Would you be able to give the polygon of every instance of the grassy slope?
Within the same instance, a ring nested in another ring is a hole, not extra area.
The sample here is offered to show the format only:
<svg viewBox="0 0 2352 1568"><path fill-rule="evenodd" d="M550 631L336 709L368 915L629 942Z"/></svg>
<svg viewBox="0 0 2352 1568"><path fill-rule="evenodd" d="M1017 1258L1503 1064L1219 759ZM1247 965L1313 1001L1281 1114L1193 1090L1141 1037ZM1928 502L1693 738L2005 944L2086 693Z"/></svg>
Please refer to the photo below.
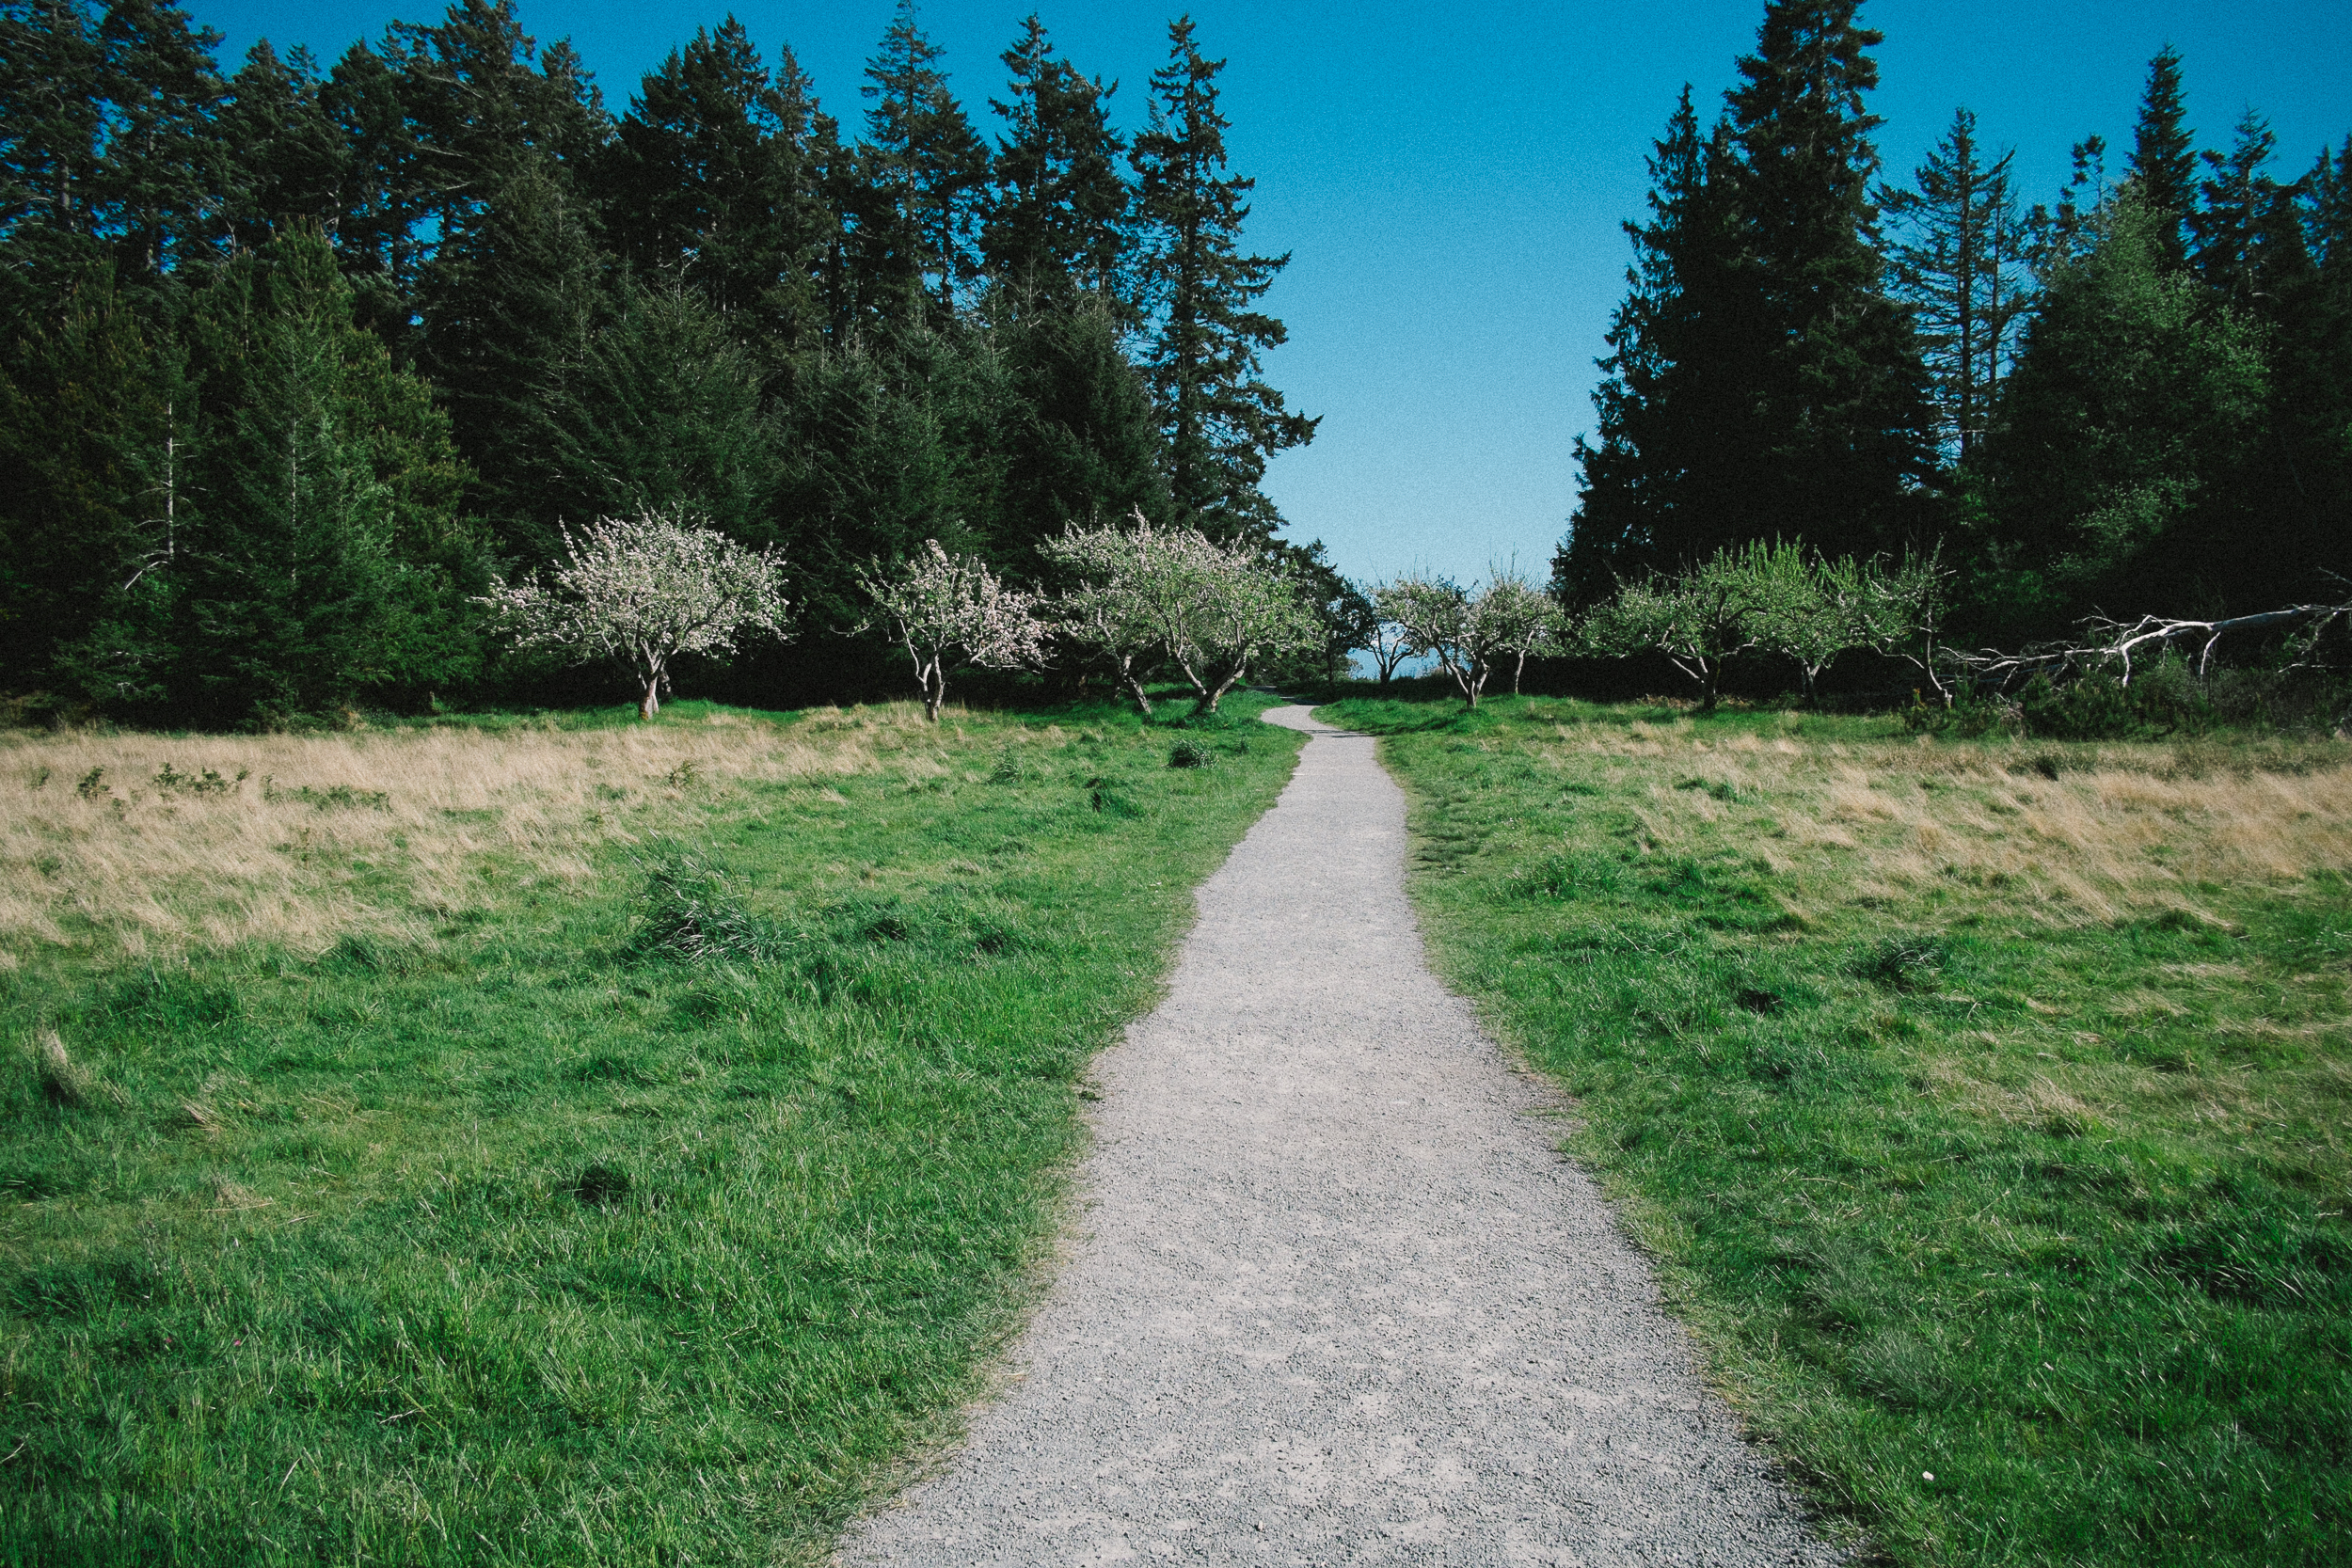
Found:
<svg viewBox="0 0 2352 1568"><path fill-rule="evenodd" d="M1617 1195L1732 1395L1820 1495L1904 1563L2341 1563L2352 1560L2352 747L1923 745L1884 721L1647 710L1505 698L1466 717L1460 703L1341 702L1322 716L1386 735L1384 755L1415 795L1416 894L1444 973L1581 1105L1571 1147Z"/></svg>
<svg viewBox="0 0 2352 1568"><path fill-rule="evenodd" d="M364 738L18 737L0 757L7 869L28 889L8 906L0 1028L27 1046L0 1068L0 1560L17 1562L749 1562L814 1555L890 1464L973 1390L976 1362L1019 1305L1035 1248L1052 1226L1088 1057L1150 1001L1200 879L1279 790L1298 740L1254 722L1206 732L1213 766L1170 770L1170 734L1102 707L1036 716L954 716L935 733L904 709L771 718L686 705L646 732L589 721ZM764 944L761 961L685 961L640 952L648 873L684 847L732 874L688 887L707 927ZM155 786L160 757L184 777L254 775L225 792ZM40 1065L44 1027L68 1053Z"/></svg>

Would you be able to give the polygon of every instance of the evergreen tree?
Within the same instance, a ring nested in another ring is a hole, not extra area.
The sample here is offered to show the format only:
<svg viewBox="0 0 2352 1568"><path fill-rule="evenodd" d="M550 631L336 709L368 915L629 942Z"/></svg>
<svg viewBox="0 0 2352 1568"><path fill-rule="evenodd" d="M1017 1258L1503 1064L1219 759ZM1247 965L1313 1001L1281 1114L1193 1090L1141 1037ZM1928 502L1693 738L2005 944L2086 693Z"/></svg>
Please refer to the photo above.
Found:
<svg viewBox="0 0 2352 1568"><path fill-rule="evenodd" d="M537 150L564 167L580 167L598 151L611 134L600 96L574 50L563 40L542 50L522 29L513 0L454 0L440 24L392 23L386 35L382 55L401 79L402 102L427 153L437 211L461 212L477 199L482 176L505 165L519 147Z"/></svg>
<svg viewBox="0 0 2352 1568"><path fill-rule="evenodd" d="M108 105L104 150L92 179L101 232L111 242L120 280L130 287L154 288L211 262L218 255L231 180L229 150L215 119L224 89L213 58L222 35L193 24L186 12L167 0L112 0L98 29L103 57L99 87Z"/></svg>
<svg viewBox="0 0 2352 1568"><path fill-rule="evenodd" d="M1008 102L991 100L991 106L1008 124L993 166L993 187L980 242L990 274L1009 313L1066 306L1075 292L1089 292L1122 300L1122 267L1130 245L1125 224L1128 195L1116 163L1125 145L1107 120L1107 101L1117 88L1082 76L1068 61L1056 57L1042 23L1034 12L1025 20L1023 36L1001 57L1009 72Z"/></svg>
<svg viewBox="0 0 2352 1568"><path fill-rule="evenodd" d="M103 58L96 29L81 0L27 0L0 10L0 319L23 323L66 295L98 255L98 175L106 104L101 88Z"/></svg>
<svg viewBox="0 0 2352 1568"><path fill-rule="evenodd" d="M1382 618L1366 592L1341 573L1319 539L1303 546L1283 542L1278 546L1279 569L1289 578L1312 615L1319 640L1317 646L1294 648L1266 660L1259 673L1261 680L1279 683L1302 676L1333 684L1350 666L1352 653L1371 646Z"/></svg>
<svg viewBox="0 0 2352 1568"><path fill-rule="evenodd" d="M2106 163L2106 142L2094 133L2071 149L2072 167L2071 178L2052 208L2036 202L2025 218L2026 252L2031 272L2037 277L2045 277L2088 247L2091 219L2110 194Z"/></svg>
<svg viewBox="0 0 2352 1568"><path fill-rule="evenodd" d="M792 563L804 649L822 661L841 656L840 643L866 616L859 575L875 562L903 559L931 537L960 554L984 543L967 523L976 491L958 462L962 449L951 433L961 377L989 371L965 359L971 345L947 342L918 327L886 358L863 346L830 354L804 367L792 398L779 408L777 520L783 552Z"/></svg>
<svg viewBox="0 0 2352 1568"><path fill-rule="evenodd" d="M344 162L332 236L341 266L354 285L358 316L405 363L415 354L414 305L423 263L431 254L438 233L427 221L437 200L426 151L406 109L402 80L385 57L364 42L358 42L340 57L321 89L319 103L343 143Z"/></svg>
<svg viewBox="0 0 2352 1568"><path fill-rule="evenodd" d="M2294 456L2288 473L2296 499L2295 532L2280 542L2279 555L2301 566L2304 577L2291 591L2296 597L2352 574L2352 136L2331 156L2326 150L2300 183L2305 249L2314 262L2295 301L2295 329L2281 333L2276 348L2276 408Z"/></svg>
<svg viewBox="0 0 2352 1568"><path fill-rule="evenodd" d="M101 252L112 257L118 287L151 302L210 263L218 254L229 174L226 150L215 121L223 88L211 56L220 35L195 27L184 11L164 0L117 0L95 19L80 0L31 0L0 13L0 239L8 259L5 302L16 315L63 294Z"/></svg>
<svg viewBox="0 0 2352 1568"><path fill-rule="evenodd" d="M2352 336L2312 250L2321 233L2307 225L2308 192L2319 176L2282 184L2267 173L2274 139L2262 118L2249 110L2227 155L2204 154L2211 176L2201 184L2192 266L2217 297L2263 328L2270 390L2255 451L2245 468L2226 482L2234 539L2216 543L2227 555L2227 570L2218 575L2233 603L2249 608L2316 596L2329 592L2329 574L2352 574Z"/></svg>
<svg viewBox="0 0 2352 1568"><path fill-rule="evenodd" d="M1576 443L1582 476L1578 510L1553 566L1553 592L1579 610L1611 596L1619 582L1711 556L1724 521L1725 456L1758 443L1755 404L1745 396L1744 377L1763 345L1749 341L1753 315L1736 309L1734 284L1740 252L1727 127L1702 137L1688 86L1648 161L1650 222L1624 226L1635 250L1627 296L1613 312L1605 339L1612 352L1598 362L1605 375L1594 394L1598 439Z"/></svg>
<svg viewBox="0 0 2352 1568"><path fill-rule="evenodd" d="M1729 94L1732 129L1739 151L1734 188L1745 244L1739 282L1757 332L1751 388L1761 413L1761 442L1740 456L1747 481L1721 491L1739 540L1800 537L1822 554L1867 556L1920 543L1932 522L1928 499L1937 480L1922 363L1905 313L1885 294L1868 184L1878 160L1868 136L1880 122L1862 106L1878 75L1868 53L1883 38L1854 21L1860 0L1770 0L1755 54L1738 62L1742 83Z"/></svg>
<svg viewBox="0 0 2352 1568"><path fill-rule="evenodd" d="M546 492L544 465L549 437L548 392L578 373L591 334L606 310L605 263L591 236L591 213L566 172L546 154L524 145L487 171L480 198L469 203L457 227L443 237L421 281L420 305L423 320L419 361L453 419L460 450L476 476L469 505L491 524L501 552L532 564L551 558L559 540L559 501Z"/></svg>
<svg viewBox="0 0 2352 1568"><path fill-rule="evenodd" d="M1094 528L1139 510L1149 518L1165 518L1168 509L1166 480L1160 470L1160 446L1151 398L1140 374L1121 351L1120 328L1107 305L1095 300L1063 312L1032 316L1003 329L1006 369L1013 400L1000 436L1004 459L1001 514L991 554L1015 580L1038 581L1045 571L1038 547L1073 525Z"/></svg>
<svg viewBox="0 0 2352 1568"><path fill-rule="evenodd" d="M2315 165L2302 183L2307 248L2326 275L2352 285L2352 135L2347 135L2341 150L2332 153L2323 147Z"/></svg>
<svg viewBox="0 0 2352 1568"><path fill-rule="evenodd" d="M2167 43L2152 60L2136 127L2134 149L2127 162L2127 174L2138 184L2143 210L2153 224L2156 242L2167 264L2181 265L2186 261L2187 247L2184 230L2195 211L2196 157L2192 150L2194 134L2184 125L2185 112L2181 56Z"/></svg>
<svg viewBox="0 0 2352 1568"><path fill-rule="evenodd" d="M351 151L322 101L322 81L309 53L298 46L282 61L265 39L253 45L242 69L230 79L219 117L221 134L231 159L232 171L227 220L232 240L245 249L261 246L289 223L318 229L339 222Z"/></svg>
<svg viewBox="0 0 2352 1568"><path fill-rule="evenodd" d="M183 474L189 451L185 430L192 404L168 343L160 354L105 263L100 262L41 318L25 323L0 365L0 650L11 689L64 689L65 696L101 702L151 698L157 679L151 611L194 512Z"/></svg>
<svg viewBox="0 0 2352 1568"><path fill-rule="evenodd" d="M2165 243L2171 218L2148 205L2136 180L2113 194L2093 220L2091 246L2052 273L1985 451L1993 521L1978 543L1979 612L1990 630L2016 636L2052 634L2094 607L2117 615L2219 610L2233 602L2245 549L2229 542L2245 522L2233 495L2257 449L2267 383L2258 331L2248 318L2214 302L2194 277L2173 266Z"/></svg>
<svg viewBox="0 0 2352 1568"><path fill-rule="evenodd" d="M1934 387L1941 425L1955 461L1965 465L1981 436L2011 353L2011 335L2029 300L2020 270L2026 254L2026 231L2009 182L2012 151L1983 162L1975 140L1975 116L1963 107L1946 136L1916 171L1913 188L1882 187L1878 200L1898 230L1887 253L1895 293L1911 307Z"/></svg>
<svg viewBox="0 0 2352 1568"><path fill-rule="evenodd" d="M814 344L818 331L818 270L831 221L820 198L815 103L809 84L787 50L771 75L741 24L730 15L715 35L703 30L643 81L639 97L618 125L606 160L605 208L617 252L642 269L669 271L702 291L722 312L739 316L745 332L785 349Z"/></svg>
<svg viewBox="0 0 2352 1568"><path fill-rule="evenodd" d="M685 508L738 540L770 543L769 504L775 453L756 359L699 293L673 282L644 283L631 279L622 284L613 315L587 335L579 365L563 384L546 388L545 442L534 455L551 515L570 523Z"/></svg>
<svg viewBox="0 0 2352 1568"><path fill-rule="evenodd" d="M1170 61L1151 78L1155 96L1149 129L1136 139L1136 216L1142 234L1139 293L1152 325L1145 366L1165 441L1169 490L1180 521L1221 541L1272 534L1279 520L1258 486L1270 455L1311 441L1318 420L1287 410L1282 394L1262 378L1259 353L1287 341L1283 324L1255 308L1290 258L1244 255L1239 239L1254 181L1229 173L1216 80L1226 62L1200 55L1189 17L1170 24Z"/></svg>
<svg viewBox="0 0 2352 1568"><path fill-rule="evenodd" d="M2312 263L2301 228L2297 184L2280 184L2266 174L2277 142L2265 120L2249 108L2241 119L2231 152L2201 155L2212 174L2199 185L2200 204L2189 219L2195 269L2220 296L2261 319L2275 321L2284 299L2297 291Z"/></svg>
<svg viewBox="0 0 2352 1568"><path fill-rule="evenodd" d="M989 191L990 155L951 92L939 62L943 52L919 30L914 0L900 0L877 56L868 62L862 92L870 102L865 164L868 182L888 202L888 214L899 234L893 248L903 252L941 314L952 313L961 295L980 275L975 231Z"/></svg>
<svg viewBox="0 0 2352 1568"><path fill-rule="evenodd" d="M392 24L379 52L389 80L378 79L363 58L352 58L351 110L380 135L367 183L381 182L381 203L368 201L381 264L370 266L391 287L393 299L370 306L395 333L395 354L420 355L437 384L463 354L435 317L451 309L462 289L511 282L529 292L566 291L565 275L533 280L482 266L484 235L547 229L552 209L585 248L598 244L596 207L578 191L580 177L592 168L611 130L596 90L567 42L541 49L521 29L512 0L456 0L439 24ZM464 314L520 318L532 313L528 305L491 298L466 301ZM478 456L485 436L461 413L458 426L470 456ZM531 204L530 212L500 215L489 209L509 197ZM485 484L500 485L494 466L483 471Z"/></svg>
<svg viewBox="0 0 2352 1568"><path fill-rule="evenodd" d="M454 515L462 480L446 427L421 382L393 369L384 347L352 320L350 293L321 234L293 233L228 271L198 297L192 324L207 427L193 474L208 503L182 550L175 607L175 707L202 722L324 713L367 698L417 693L469 677L479 658L469 596L485 582L481 553Z"/></svg>

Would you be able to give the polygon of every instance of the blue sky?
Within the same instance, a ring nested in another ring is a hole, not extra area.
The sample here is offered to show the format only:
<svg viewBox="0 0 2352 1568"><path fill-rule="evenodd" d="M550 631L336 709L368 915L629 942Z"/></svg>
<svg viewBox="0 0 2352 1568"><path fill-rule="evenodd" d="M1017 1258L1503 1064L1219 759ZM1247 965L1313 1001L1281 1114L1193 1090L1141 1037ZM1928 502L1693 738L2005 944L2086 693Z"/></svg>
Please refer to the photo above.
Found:
<svg viewBox="0 0 2352 1568"><path fill-rule="evenodd" d="M1754 40L1762 0L1533 5L1242 4L1207 0L1191 8L1204 51L1231 60L1223 81L1235 168L1259 180L1250 245L1295 258L1268 300L1293 339L1267 365L1295 407L1325 418L1314 444L1276 459L1266 484L1299 539L1321 537L1344 570L1370 578L1418 566L1470 578L1511 560L1542 578L1574 503L1573 437L1591 427L1589 395L1629 253L1619 224L1643 211L1645 157L1686 80L1710 110ZM1988 145L2015 147L2023 192L2045 199L2065 181L2070 146L2092 131L2125 145L2148 59L2168 40L2184 55L2191 122L2202 146L2221 147L2249 105L2269 117L2290 176L2352 132L2352 4L2344 0L2238 0L2235 4L1871 0L1863 20L1881 30L1881 150L1888 171L1909 172L1965 103ZM892 14L892 0L745 0L733 8L769 55L788 43L832 114L858 122L860 72ZM521 0L523 21L542 41L571 36L617 112L663 54L727 8ZM1168 6L1118 2L1040 8L1062 53L1087 72L1120 82L1114 116L1129 130L1142 120L1149 73L1165 59ZM227 33L226 64L260 38L308 45L325 62L394 18L433 20L438 8L409 0L191 0L198 19ZM920 10L969 109L982 124L1024 5L933 0Z"/></svg>

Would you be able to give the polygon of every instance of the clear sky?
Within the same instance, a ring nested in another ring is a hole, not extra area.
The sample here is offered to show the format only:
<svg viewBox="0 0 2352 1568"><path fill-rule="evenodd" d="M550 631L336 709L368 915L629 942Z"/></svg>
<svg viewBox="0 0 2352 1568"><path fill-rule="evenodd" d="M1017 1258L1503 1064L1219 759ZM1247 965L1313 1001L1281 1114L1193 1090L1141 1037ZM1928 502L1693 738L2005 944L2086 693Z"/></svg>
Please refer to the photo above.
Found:
<svg viewBox="0 0 2352 1568"><path fill-rule="evenodd" d="M1344 571L1368 578L1419 566L1470 578L1512 559L1541 578L1575 500L1574 436L1590 428L1594 361L1629 256L1619 224L1644 210L1645 158L1686 80L1709 114L1754 40L1763 0L1462 5L1200 3L1191 7L1204 51L1231 61L1223 80L1235 169L1258 179L1251 248L1295 258L1267 301L1292 332L1267 367L1295 407L1324 418L1313 445L1276 459L1266 484L1298 539L1322 538ZM2066 179L2070 146L2094 131L2125 147L2148 60L2168 40L2184 55L2190 120L2201 146L2222 148L2248 106L2270 119L2287 178L2352 132L2352 0L1870 0L1863 20L1886 34L1875 102L1886 170L1908 174L1964 103L1988 146L2013 146L2026 199L2047 199ZM892 14L893 0L742 0L733 8L768 55L790 46L830 113L861 125L860 73ZM520 0L523 22L543 42L569 35L618 113L646 69L727 7ZM1117 1L1041 8L1060 51L1086 72L1120 82L1113 115L1129 131L1142 121L1149 72L1165 60L1168 5ZM188 0L199 20L227 33L226 66L259 38L307 45L325 62L394 18L433 21L439 8L418 0ZM920 11L969 110L984 128L1024 1L930 0Z"/></svg>

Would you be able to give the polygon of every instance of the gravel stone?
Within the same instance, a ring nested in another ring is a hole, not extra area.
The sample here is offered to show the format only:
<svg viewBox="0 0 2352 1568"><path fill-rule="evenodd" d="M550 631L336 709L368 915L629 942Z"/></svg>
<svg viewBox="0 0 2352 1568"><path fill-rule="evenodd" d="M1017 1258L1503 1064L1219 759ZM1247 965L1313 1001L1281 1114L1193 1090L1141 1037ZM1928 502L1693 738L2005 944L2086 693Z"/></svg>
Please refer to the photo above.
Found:
<svg viewBox="0 0 2352 1568"><path fill-rule="evenodd" d="M1095 1062L1094 1143L1076 1178L1081 1207L1064 1264L1010 1357L1000 1397L972 1412L966 1442L937 1472L851 1528L836 1560L845 1564L1091 1564L1131 1560L1287 1564L1809 1564L1839 1561L1699 1374L1693 1352L1592 1182L1559 1152L1553 1098L1512 1068L1428 968L1403 884L1406 803L1365 738L1331 729L1287 706L1265 717L1312 736L1282 798L1198 893L1199 916L1162 1005Z"/></svg>

